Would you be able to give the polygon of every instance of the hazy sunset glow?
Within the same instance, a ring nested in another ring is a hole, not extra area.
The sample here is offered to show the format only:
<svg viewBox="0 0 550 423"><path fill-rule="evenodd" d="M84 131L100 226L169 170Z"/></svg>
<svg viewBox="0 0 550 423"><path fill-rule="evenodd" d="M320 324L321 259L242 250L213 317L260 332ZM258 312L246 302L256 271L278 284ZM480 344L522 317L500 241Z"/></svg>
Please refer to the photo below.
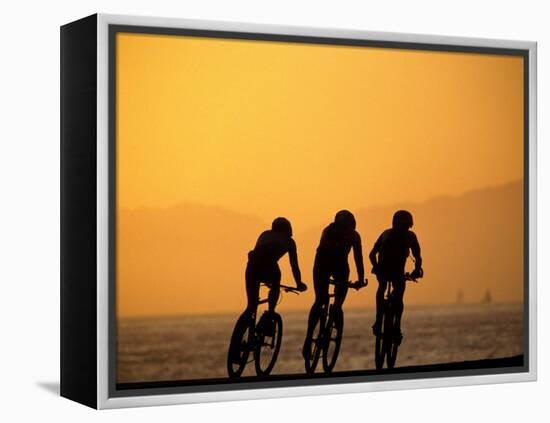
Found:
<svg viewBox="0 0 550 423"><path fill-rule="evenodd" d="M329 223L336 211L344 207L367 217L358 223L363 236L365 261L374 239L391 221L390 208L369 220L371 207L425 203L426 216L438 207L427 204L438 196L458 197L467 192L515 183L523 179L523 61L522 57L218 39L118 33L116 41L117 245L117 302L119 315L146 315L238 311L244 306L244 271L247 251L253 247L257 235L277 216L286 216L293 222L304 279L311 284L311 261L322 227ZM500 195L518 207L495 233L504 233L503 243L522 236L522 189ZM481 255L477 263L452 262L435 248L424 248L426 267L473 266L490 279L492 264ZM410 295L411 302L449 303L458 291L459 280ZM502 251L510 262L513 286L503 301L521 300L523 255ZM436 239L442 229L426 218L414 225L420 240ZM474 214L468 220L449 223L458 234L474 226L479 237L487 236ZM306 309L313 300L312 289L299 298L285 298L285 307ZM350 300L354 306L373 305L374 288ZM282 280L290 281L290 273L285 266ZM488 203L484 205L488 216L495 212ZM456 207L466 207L467 198ZM494 286L502 283L495 275ZM473 246L484 241L472 239Z"/></svg>

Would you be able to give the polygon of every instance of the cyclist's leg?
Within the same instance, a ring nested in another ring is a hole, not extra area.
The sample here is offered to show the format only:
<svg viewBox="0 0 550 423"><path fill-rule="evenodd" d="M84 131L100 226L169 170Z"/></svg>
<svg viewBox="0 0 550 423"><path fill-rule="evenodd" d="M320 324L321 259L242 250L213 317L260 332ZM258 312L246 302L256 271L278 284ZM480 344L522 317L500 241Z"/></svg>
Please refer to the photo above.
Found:
<svg viewBox="0 0 550 423"><path fill-rule="evenodd" d="M310 311L308 321L308 335L310 335L310 331L312 331L314 325L323 306L328 303L329 297L328 293L329 289L329 273L320 267L318 266L314 266L313 275L315 299Z"/></svg>
<svg viewBox="0 0 550 423"><path fill-rule="evenodd" d="M253 264L249 261L246 268L245 274L245 278L247 299L247 306L245 311L243 314L256 312L258 304L260 284L259 276L257 270Z"/></svg>
<svg viewBox="0 0 550 423"><path fill-rule="evenodd" d="M238 319L235 328L239 327L249 321L251 315L255 313L258 305L259 285L259 279L258 279L253 265L249 262L248 262L245 273L245 282L247 298L247 307ZM233 341L230 345L229 355L232 361L238 363L239 361L239 344L234 344Z"/></svg>
<svg viewBox="0 0 550 423"><path fill-rule="evenodd" d="M280 293L280 287L281 273L277 263L275 263L266 265L264 264L259 275L259 280L263 281L269 285L268 304L268 311L270 319L260 318L258 322L269 323L265 328L262 324L262 327L258 326L258 330L269 336L273 336L274 332L274 323L275 309Z"/></svg>
<svg viewBox="0 0 550 423"><path fill-rule="evenodd" d="M373 331L376 336L381 330L382 321L383 313L383 309L382 307L384 299L385 292L387 288L387 283L388 283L386 279L381 277L377 277L378 283L378 287L376 295L376 315L375 322L373 326Z"/></svg>
<svg viewBox="0 0 550 423"><path fill-rule="evenodd" d="M270 285L270 289L268 297L268 304L270 313L274 313L280 294L281 270L276 262L273 267L269 271L266 280Z"/></svg>
<svg viewBox="0 0 550 423"><path fill-rule="evenodd" d="M403 300L406 284L405 278L400 278L394 282L394 294L396 310L397 326L399 333L401 333L401 326L400 328L402 314L404 309L404 304Z"/></svg>
<svg viewBox="0 0 550 423"><path fill-rule="evenodd" d="M334 302L335 306L341 308L345 300L348 290L348 283L350 270L347 262L339 265L337 269L333 272L335 279L335 297Z"/></svg>
<svg viewBox="0 0 550 423"><path fill-rule="evenodd" d="M328 294L329 288L329 273L323 270L320 266L314 265L313 274L313 281L314 285L315 299L308 316L308 325L302 354L303 352L304 358L309 351L309 342L313 334L314 327L318 320L323 306L328 303L329 298Z"/></svg>

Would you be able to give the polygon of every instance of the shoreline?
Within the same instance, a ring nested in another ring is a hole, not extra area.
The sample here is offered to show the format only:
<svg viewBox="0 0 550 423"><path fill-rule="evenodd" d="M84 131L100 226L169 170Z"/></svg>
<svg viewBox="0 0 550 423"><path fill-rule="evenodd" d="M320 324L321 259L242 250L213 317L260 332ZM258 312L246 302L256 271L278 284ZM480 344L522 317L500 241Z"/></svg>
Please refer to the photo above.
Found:
<svg viewBox="0 0 550 423"><path fill-rule="evenodd" d="M127 383L117 383L117 390L124 390L154 388L165 388L186 387L206 385L229 385L237 387L243 383L260 382L278 382L309 381L315 380L330 383L339 383L346 382L341 378L362 379L360 380L349 380L348 383L400 379L390 376L408 375L404 378L411 378L411 374L416 374L416 378L429 377L441 377L462 376L470 374L465 372L479 371L474 374L498 373L494 370L514 372L523 370L524 363L524 355L515 355L516 356L486 359L425 365L398 367L391 369L373 370L375 369L351 371L334 372L329 375L322 373L317 373L309 375L303 373L297 374L270 375L266 377L250 376L233 379L227 378L205 379L182 381L131 382ZM371 376L373 379L364 379ZM452 374L439 374L443 372Z"/></svg>
<svg viewBox="0 0 550 423"><path fill-rule="evenodd" d="M117 317L117 320L125 321L165 319L196 318L231 317L237 318L243 311L244 310L236 311L231 311L216 313L182 314L150 315L136 316L123 316ZM404 304L407 310L424 308L429 309L451 308L486 307L523 306L523 302L493 302L488 304L476 303L466 303L458 304L454 303L444 304ZM373 305L359 307L344 307L344 312L355 313L355 312L374 311L376 307ZM309 313L309 308L307 309L277 309L277 311L284 318L285 314Z"/></svg>

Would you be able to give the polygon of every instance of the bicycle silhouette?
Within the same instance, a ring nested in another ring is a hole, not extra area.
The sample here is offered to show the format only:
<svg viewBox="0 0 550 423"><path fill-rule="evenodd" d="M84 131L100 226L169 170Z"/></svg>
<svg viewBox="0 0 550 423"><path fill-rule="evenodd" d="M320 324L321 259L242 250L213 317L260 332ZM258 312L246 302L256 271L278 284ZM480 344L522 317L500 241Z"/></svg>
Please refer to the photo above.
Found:
<svg viewBox="0 0 550 423"><path fill-rule="evenodd" d="M305 358L304 356L306 373L310 374L314 373L319 361L322 355L323 371L330 374L335 366L339 354L343 333L344 319L342 307L334 304L335 292L329 293L329 299L328 303L322 305L315 322L311 336L306 339L304 348L307 353ZM366 278L364 283L347 281L348 288L353 288L357 290L368 285ZM335 281L330 279L329 284L335 286Z"/></svg>
<svg viewBox="0 0 550 423"><path fill-rule="evenodd" d="M375 348L375 363L377 371L382 369L385 361L389 369L394 368L396 361L398 349L401 343L402 337L399 327L399 317L396 311L396 301L394 293L394 283L388 280L388 285L382 305L382 331L376 335ZM409 272L404 274L404 281L419 282L412 278Z"/></svg>
<svg viewBox="0 0 550 423"><path fill-rule="evenodd" d="M241 315L237 321L231 337L227 360L227 368L229 377L234 378L240 376L249 362L254 361L257 376L266 376L270 374L274 367L281 347L283 328L282 319L278 313L265 310L256 324L257 310L252 312ZM281 291L299 294L300 291L296 288L284 285L280 285ZM258 306L268 302L268 297L258 299ZM266 283L260 284L269 287L270 285ZM250 353L254 356L249 360Z"/></svg>

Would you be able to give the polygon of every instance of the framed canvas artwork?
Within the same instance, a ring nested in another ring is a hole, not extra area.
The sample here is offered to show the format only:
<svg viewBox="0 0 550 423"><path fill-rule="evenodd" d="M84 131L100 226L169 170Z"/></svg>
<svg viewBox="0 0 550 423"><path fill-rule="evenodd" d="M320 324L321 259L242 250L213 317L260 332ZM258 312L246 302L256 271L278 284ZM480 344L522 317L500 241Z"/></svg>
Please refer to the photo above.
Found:
<svg viewBox="0 0 550 423"><path fill-rule="evenodd" d="M96 14L61 27L61 395L95 408L106 408L535 380L536 376L536 72L536 43L528 42L386 33Z"/></svg>

